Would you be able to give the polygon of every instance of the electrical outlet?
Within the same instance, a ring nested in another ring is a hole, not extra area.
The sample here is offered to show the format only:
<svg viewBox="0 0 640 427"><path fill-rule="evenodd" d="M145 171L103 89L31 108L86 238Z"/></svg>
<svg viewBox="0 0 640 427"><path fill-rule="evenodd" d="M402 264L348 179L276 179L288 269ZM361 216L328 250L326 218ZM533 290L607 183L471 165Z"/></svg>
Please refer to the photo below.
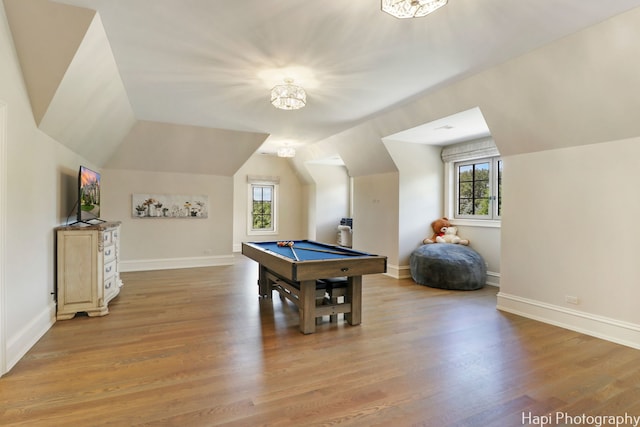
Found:
<svg viewBox="0 0 640 427"><path fill-rule="evenodd" d="M579 303L579 298L575 296L571 296L567 295L565 297L565 301L568 303L578 305Z"/></svg>

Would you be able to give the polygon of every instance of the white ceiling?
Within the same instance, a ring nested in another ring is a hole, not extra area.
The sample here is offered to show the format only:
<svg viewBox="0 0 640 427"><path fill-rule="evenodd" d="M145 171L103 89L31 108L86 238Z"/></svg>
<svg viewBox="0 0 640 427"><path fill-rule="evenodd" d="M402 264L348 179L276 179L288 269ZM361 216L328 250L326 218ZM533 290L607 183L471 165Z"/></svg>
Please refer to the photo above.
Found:
<svg viewBox="0 0 640 427"><path fill-rule="evenodd" d="M415 127L388 136L383 139L414 143L419 143L433 145L447 145L459 142L491 136L490 130L479 108L477 107L472 109L465 111Z"/></svg>
<svg viewBox="0 0 640 427"><path fill-rule="evenodd" d="M432 90L512 58L629 9L640 6L640 0L453 0L430 16L409 20L396 19L380 11L380 0L235 0L55 0L61 3L94 9L99 12L133 109L137 119L271 134L261 151L271 152L286 143L294 147L319 141ZM480 111L475 109L431 125L427 135L415 129L394 138L442 145L487 131ZM288 76L308 91L307 107L296 111L276 110L269 102L269 90Z"/></svg>

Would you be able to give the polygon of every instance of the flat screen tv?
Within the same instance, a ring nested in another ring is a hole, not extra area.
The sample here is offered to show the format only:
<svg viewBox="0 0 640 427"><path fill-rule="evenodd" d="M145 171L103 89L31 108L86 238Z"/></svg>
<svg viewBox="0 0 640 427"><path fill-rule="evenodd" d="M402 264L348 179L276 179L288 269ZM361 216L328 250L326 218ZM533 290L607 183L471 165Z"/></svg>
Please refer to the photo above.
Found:
<svg viewBox="0 0 640 427"><path fill-rule="evenodd" d="M78 200L77 221L86 223L101 222L100 217L100 174L84 166L80 166L78 177Z"/></svg>

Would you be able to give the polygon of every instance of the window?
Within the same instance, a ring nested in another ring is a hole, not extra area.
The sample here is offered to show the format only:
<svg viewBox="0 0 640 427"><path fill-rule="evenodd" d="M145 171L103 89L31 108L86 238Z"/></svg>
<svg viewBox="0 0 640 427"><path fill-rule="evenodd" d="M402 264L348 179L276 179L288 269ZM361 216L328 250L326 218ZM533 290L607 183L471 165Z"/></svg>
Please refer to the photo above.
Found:
<svg viewBox="0 0 640 427"><path fill-rule="evenodd" d="M445 213L448 218L458 220L457 224L465 225L472 225L492 227L499 227L502 211L502 179L503 161L492 137L488 137L443 147L441 155L445 166Z"/></svg>
<svg viewBox="0 0 640 427"><path fill-rule="evenodd" d="M459 218L482 219L499 219L501 215L502 189L502 160L498 157L481 159L455 163L455 176L456 200L454 217Z"/></svg>
<svg viewBox="0 0 640 427"><path fill-rule="evenodd" d="M249 187L248 208L248 228L247 232L252 235L263 234L275 234L277 231L277 219L276 215L277 205L277 192L279 181L279 177L268 177L248 176Z"/></svg>
<svg viewBox="0 0 640 427"><path fill-rule="evenodd" d="M274 231L274 196L275 190L274 185L259 185L253 184L252 186L251 229L254 231Z"/></svg>

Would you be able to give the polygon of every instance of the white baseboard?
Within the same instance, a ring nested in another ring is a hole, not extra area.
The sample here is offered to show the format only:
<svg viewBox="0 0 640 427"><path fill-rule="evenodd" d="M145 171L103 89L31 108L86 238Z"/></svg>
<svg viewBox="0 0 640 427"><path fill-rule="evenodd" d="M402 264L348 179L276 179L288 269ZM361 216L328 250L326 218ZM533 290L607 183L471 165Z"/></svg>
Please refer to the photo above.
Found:
<svg viewBox="0 0 640 427"><path fill-rule="evenodd" d="M384 274L393 278L398 279L411 278L409 266L400 266L391 264L387 264L387 272Z"/></svg>
<svg viewBox="0 0 640 427"><path fill-rule="evenodd" d="M35 317L15 334L14 336L8 337L6 353L6 367L7 373L21 359L52 326L56 321L56 306L55 302L51 301L48 307L41 311L39 315Z"/></svg>
<svg viewBox="0 0 640 427"><path fill-rule="evenodd" d="M497 296L497 309L564 328L640 350L640 325L575 310L500 292Z"/></svg>
<svg viewBox="0 0 640 427"><path fill-rule="evenodd" d="M487 278L486 285L497 287L500 287L500 273L493 272L489 271L487 271Z"/></svg>
<svg viewBox="0 0 640 427"><path fill-rule="evenodd" d="M192 268L229 265L234 264L234 257L231 253L230 255L217 256L195 257L184 258L162 259L132 260L124 260L120 262L120 272L146 271L170 269Z"/></svg>

